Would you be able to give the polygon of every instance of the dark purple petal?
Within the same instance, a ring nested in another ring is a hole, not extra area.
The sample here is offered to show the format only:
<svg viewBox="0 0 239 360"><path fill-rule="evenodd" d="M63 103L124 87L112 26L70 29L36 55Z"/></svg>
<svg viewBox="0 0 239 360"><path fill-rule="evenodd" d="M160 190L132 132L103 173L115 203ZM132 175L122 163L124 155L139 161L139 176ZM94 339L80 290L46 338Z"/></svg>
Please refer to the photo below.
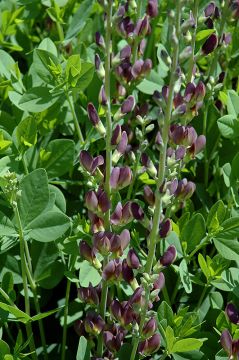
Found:
<svg viewBox="0 0 239 360"><path fill-rule="evenodd" d="M229 355L233 354L232 353L232 339L231 335L227 329L223 331L221 335L220 341L223 348L227 353Z"/></svg>
<svg viewBox="0 0 239 360"><path fill-rule="evenodd" d="M211 34L207 40L204 43L202 47L202 52L206 55L210 54L211 53L217 48L218 44L218 38L216 34Z"/></svg>
<svg viewBox="0 0 239 360"><path fill-rule="evenodd" d="M123 103L121 107L121 112L122 114L126 114L130 112L134 109L135 103L135 101L134 96L130 95Z"/></svg>
<svg viewBox="0 0 239 360"><path fill-rule="evenodd" d="M88 115L89 118L93 125L94 126L96 126L100 121L100 119L98 113L95 108L93 104L94 103L89 103L87 107Z"/></svg>
<svg viewBox="0 0 239 360"><path fill-rule="evenodd" d="M118 152L123 155L125 153L128 143L128 137L126 131L123 131L122 134L121 139L117 147Z"/></svg>
<svg viewBox="0 0 239 360"><path fill-rule="evenodd" d="M175 247L174 245L170 245L163 255L160 260L161 265L165 266L166 267L171 265L175 260L177 256L177 252Z"/></svg>
<svg viewBox="0 0 239 360"><path fill-rule="evenodd" d="M138 269L140 266L140 262L138 257L134 249L130 249L127 255L126 261L127 261L128 266L132 268L133 269Z"/></svg>
<svg viewBox="0 0 239 360"><path fill-rule="evenodd" d="M96 212L98 207L98 200L97 196L95 192L91 190L92 191L87 192L86 196L85 197L85 204L88 210L93 211L91 212Z"/></svg>
<svg viewBox="0 0 239 360"><path fill-rule="evenodd" d="M120 172L120 168L118 167L114 167L116 168L113 168L111 173L110 180L110 184L113 189L117 189L119 180Z"/></svg>
<svg viewBox="0 0 239 360"><path fill-rule="evenodd" d="M92 162L93 164L93 159L91 155L87 151L83 150L82 150L80 154L80 162L83 167L89 172L91 172Z"/></svg>
<svg viewBox="0 0 239 360"><path fill-rule="evenodd" d="M239 324L239 313L238 309L233 305L235 304L230 303L228 304L227 305L225 311L230 321L231 322L235 324Z"/></svg>

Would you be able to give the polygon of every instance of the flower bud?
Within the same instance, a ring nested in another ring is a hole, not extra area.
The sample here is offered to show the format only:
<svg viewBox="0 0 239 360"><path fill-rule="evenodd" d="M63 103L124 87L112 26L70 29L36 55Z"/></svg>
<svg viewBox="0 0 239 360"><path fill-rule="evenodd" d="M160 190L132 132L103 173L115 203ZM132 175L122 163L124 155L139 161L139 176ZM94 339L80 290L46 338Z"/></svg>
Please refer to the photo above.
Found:
<svg viewBox="0 0 239 360"><path fill-rule="evenodd" d="M126 114L130 112L134 109L135 103L135 101L134 96L129 96L123 103L121 106L121 112L122 114Z"/></svg>
<svg viewBox="0 0 239 360"><path fill-rule="evenodd" d="M175 247L174 245L170 245L163 255L160 259L160 263L161 265L166 267L171 265L175 260L177 256L177 252Z"/></svg>
<svg viewBox="0 0 239 360"><path fill-rule="evenodd" d="M111 140L111 145L117 145L120 141L122 132L121 134L121 126L117 124L114 130L113 131L112 137Z"/></svg>
<svg viewBox="0 0 239 360"><path fill-rule="evenodd" d="M119 351L122 345L122 344L125 334L121 327L116 327L115 325L115 327L106 331L104 331L103 335L104 343L108 350L114 353Z"/></svg>
<svg viewBox="0 0 239 360"><path fill-rule="evenodd" d="M132 268L128 266L126 259L124 259L122 265L122 275L124 280L129 284L131 284L134 280L134 274Z"/></svg>
<svg viewBox="0 0 239 360"><path fill-rule="evenodd" d="M107 236L107 233L103 232L105 231L101 231L99 232L94 234L93 238L94 246L103 256L105 256L109 254L111 250L111 245L110 240Z"/></svg>
<svg viewBox="0 0 239 360"><path fill-rule="evenodd" d="M161 238L164 238L168 236L172 229L172 225L170 219L166 219L165 221L160 224L160 228L159 233Z"/></svg>
<svg viewBox="0 0 239 360"><path fill-rule="evenodd" d="M210 2L206 7L204 10L205 17L209 17L213 16L215 11L215 7L216 7L214 2Z"/></svg>
<svg viewBox="0 0 239 360"><path fill-rule="evenodd" d="M149 186L147 185L145 186L144 187L144 199L147 201L150 206L154 207L155 201L155 196L153 192Z"/></svg>
<svg viewBox="0 0 239 360"><path fill-rule="evenodd" d="M92 191L88 191L85 197L85 204L88 210L89 210L93 212L97 212L98 206L98 199L96 194L95 191L91 190Z"/></svg>
<svg viewBox="0 0 239 360"><path fill-rule="evenodd" d="M112 157L112 161L114 164L117 163L120 158L125 152L127 148L128 142L128 137L126 131L123 131L121 137L121 139L117 146L116 150L114 152Z"/></svg>
<svg viewBox="0 0 239 360"><path fill-rule="evenodd" d="M98 54L96 52L95 57L95 68L98 75L101 80L103 80L105 76L105 70L100 58Z"/></svg>
<svg viewBox="0 0 239 360"><path fill-rule="evenodd" d="M227 353L230 357L232 353L232 344L233 342L232 337L228 330L227 329L223 331L221 335L220 341L223 348Z"/></svg>
<svg viewBox="0 0 239 360"><path fill-rule="evenodd" d="M95 41L97 45L98 46L103 49L105 49L105 42L103 36L98 32L96 32L95 37Z"/></svg>
<svg viewBox="0 0 239 360"><path fill-rule="evenodd" d="M204 43L202 47L202 51L204 55L207 55L211 53L217 48L218 44L218 38L216 34L211 34L208 38Z"/></svg>
<svg viewBox="0 0 239 360"><path fill-rule="evenodd" d="M114 168L113 168L111 173L110 182L112 189L117 190L119 190L127 186L131 183L132 177L132 173L130 168L128 167L116 167Z"/></svg>
<svg viewBox="0 0 239 360"><path fill-rule="evenodd" d="M144 336L145 337L147 338L152 336L155 332L157 329L157 323L155 319L156 318L153 318L149 319L147 323L144 326L142 332Z"/></svg>
<svg viewBox="0 0 239 360"><path fill-rule="evenodd" d="M109 261L109 263L104 267L102 275L103 280L108 281L115 281L120 280L122 273L122 263L120 259L116 259Z"/></svg>
<svg viewBox="0 0 239 360"><path fill-rule="evenodd" d="M154 289L158 289L160 290L164 287L165 283L165 277L163 273L161 272L160 272L157 278L154 282L154 284L153 282Z"/></svg>
<svg viewBox="0 0 239 360"><path fill-rule="evenodd" d="M83 258L91 263L93 263L93 261L96 257L95 252L85 241L81 241L79 246L80 254Z"/></svg>
<svg viewBox="0 0 239 360"><path fill-rule="evenodd" d="M150 17L155 18L153 17L157 17L158 13L158 0L148 0L147 9L147 13Z"/></svg>
<svg viewBox="0 0 239 360"><path fill-rule="evenodd" d="M120 55L120 59L121 61L126 59L130 59L131 55L131 47L128 45L126 45L122 50L121 48Z"/></svg>
<svg viewBox="0 0 239 360"><path fill-rule="evenodd" d="M88 113L88 116L93 125L96 129L101 135L105 135L106 131L105 128L100 119L98 113L95 108L93 104L91 103L89 103L87 109Z"/></svg>
<svg viewBox="0 0 239 360"><path fill-rule="evenodd" d="M127 255L127 256L126 260L129 267L133 269L138 269L140 266L140 262L138 257L134 249L130 249Z"/></svg>
<svg viewBox="0 0 239 360"><path fill-rule="evenodd" d="M134 202L132 203L131 204L131 212L134 218L135 219L139 221L140 221L144 219L144 213L142 208L135 202Z"/></svg>
<svg viewBox="0 0 239 360"><path fill-rule="evenodd" d="M159 349L160 345L160 334L156 333L151 337L150 338L139 343L138 350L140 354L140 355L147 356L155 352Z"/></svg>
<svg viewBox="0 0 239 360"><path fill-rule="evenodd" d="M104 85L102 85L100 90L98 100L100 105L101 104L102 106L106 106L107 104L107 99L105 91L105 89Z"/></svg>
<svg viewBox="0 0 239 360"><path fill-rule="evenodd" d="M104 158L100 155L95 158L92 157L87 151L83 150L82 150L80 154L80 162L83 167L91 174L93 175L98 167L104 164Z"/></svg>
<svg viewBox="0 0 239 360"><path fill-rule="evenodd" d="M142 19L140 19L138 20L134 31L137 36L143 37L148 33L149 29L149 20L148 16L146 16Z"/></svg>
<svg viewBox="0 0 239 360"><path fill-rule="evenodd" d="M147 170L152 177L155 178L157 175L157 170L154 165L153 163L146 153L143 153L141 157L141 160L143 165Z"/></svg>
<svg viewBox="0 0 239 360"><path fill-rule="evenodd" d="M239 312L235 306L232 303L228 303L225 310L226 314L230 321L231 322L234 324L239 324Z"/></svg>
<svg viewBox="0 0 239 360"><path fill-rule="evenodd" d="M92 305L97 306L99 305L99 297L96 288L93 287L91 283L90 282L89 287L82 287L78 288L78 296L82 302L85 302Z"/></svg>
<svg viewBox="0 0 239 360"><path fill-rule="evenodd" d="M85 329L85 331L93 335L98 336L102 331L104 329L105 323L101 316L94 312L91 312L87 313L84 323Z"/></svg>

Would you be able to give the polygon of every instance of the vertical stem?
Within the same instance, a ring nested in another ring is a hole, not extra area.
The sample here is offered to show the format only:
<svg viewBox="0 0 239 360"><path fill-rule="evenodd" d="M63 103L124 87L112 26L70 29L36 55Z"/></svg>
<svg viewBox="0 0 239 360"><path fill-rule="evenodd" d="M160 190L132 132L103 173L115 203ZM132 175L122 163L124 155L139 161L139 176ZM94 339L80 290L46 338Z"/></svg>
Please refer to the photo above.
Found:
<svg viewBox="0 0 239 360"><path fill-rule="evenodd" d="M65 360L66 345L67 333L67 320L68 312L69 298L70 294L71 282L68 278L67 280L66 293L65 300L64 317L63 334L62 343L62 347L61 360Z"/></svg>
<svg viewBox="0 0 239 360"><path fill-rule="evenodd" d="M137 59L137 55L138 45L139 44L137 35L136 34L134 41L132 52L132 63L134 64ZM137 3L138 1L137 7L136 22L140 19L142 10L142 0L138 0Z"/></svg>
<svg viewBox="0 0 239 360"><path fill-rule="evenodd" d="M105 41L106 45L105 68L105 92L107 101L106 116L106 162L105 183L104 188L109 200L111 197L111 191L110 178L112 166L112 153L111 146L112 130L111 107L111 96L110 91L111 81L110 77L111 67L111 50L112 20L112 9L113 1L109 0L106 9L106 34ZM107 282L103 280L102 289L101 301L100 306L100 313L103 319L105 319L106 307L107 302L108 290ZM102 357L103 351L103 337L101 333L98 342L98 346L97 350L98 356ZM104 218L105 224L105 229L108 230L110 229L110 208L106 213ZM107 256L104 260L104 266L108 261Z"/></svg>
<svg viewBox="0 0 239 360"><path fill-rule="evenodd" d="M69 104L70 108L73 118L75 129L77 133L79 139L82 144L84 141L83 135L82 134L81 129L79 125L78 121L74 107L74 106L67 90L65 92L67 100Z"/></svg>
<svg viewBox="0 0 239 360"><path fill-rule="evenodd" d="M193 69L195 61L194 58L195 47L196 37L197 28L198 16L199 0L194 0L194 7L193 14L195 21L195 25L194 32L193 32L191 45L192 49L192 56L189 61L189 66L187 80L188 83L192 81Z"/></svg>
<svg viewBox="0 0 239 360"><path fill-rule="evenodd" d="M168 134L170 125L172 108L173 104L174 91L175 79L175 74L177 67L178 63L179 49L179 45L180 25L181 15L180 11L181 9L181 5L180 1L177 1L176 12L176 37L174 47L174 53L169 86L169 93L165 115L164 123L162 133L163 147L160 153L159 167L158 172L158 178L156 186L155 199L156 197L155 205L155 209L153 219L153 224L152 229L150 233L149 240L149 248L148 257L145 268L145 272L150 273L152 268L155 253L156 243L157 238L159 229L160 217L162 210L162 198L161 194L159 190L164 181L165 176L166 156L168 141Z"/></svg>
<svg viewBox="0 0 239 360"><path fill-rule="evenodd" d="M16 204L14 208L14 210L18 227L20 246L21 269L22 275L23 285L24 291L25 307L25 311L30 317L30 306L28 290L28 285L26 271L25 261L24 244L24 238L22 226L19 212L17 204ZM31 323L26 323L27 336L32 339L31 340L29 346L30 344L30 350L32 353L32 359L36 360L37 359L36 354L35 342L34 341Z"/></svg>

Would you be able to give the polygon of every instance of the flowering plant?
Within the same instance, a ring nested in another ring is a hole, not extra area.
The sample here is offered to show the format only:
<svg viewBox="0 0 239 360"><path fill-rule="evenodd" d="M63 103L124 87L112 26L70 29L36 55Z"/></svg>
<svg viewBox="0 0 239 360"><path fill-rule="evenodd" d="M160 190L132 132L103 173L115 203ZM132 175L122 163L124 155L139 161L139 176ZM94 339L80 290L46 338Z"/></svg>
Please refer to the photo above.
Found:
<svg viewBox="0 0 239 360"><path fill-rule="evenodd" d="M239 359L238 265L239 261L238 132L239 99L238 90L238 33L239 1L221 1L185 0L171 1L57 0L49 1L5 0L1 3L0 46L1 111L0 116L0 267L0 308L1 314L0 359L122 360L151 359Z"/></svg>

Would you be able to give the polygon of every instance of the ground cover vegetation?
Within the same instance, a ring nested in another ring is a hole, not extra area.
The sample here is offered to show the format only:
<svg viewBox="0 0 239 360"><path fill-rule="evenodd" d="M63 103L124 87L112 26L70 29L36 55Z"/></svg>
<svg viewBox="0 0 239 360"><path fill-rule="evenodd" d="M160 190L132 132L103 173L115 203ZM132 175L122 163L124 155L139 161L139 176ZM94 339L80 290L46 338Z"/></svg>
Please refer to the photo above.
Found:
<svg viewBox="0 0 239 360"><path fill-rule="evenodd" d="M0 4L0 360L36 359L49 360L134 360L138 359L211 360L239 360L239 195L239 93L239 1L167 0L2 0Z"/></svg>

